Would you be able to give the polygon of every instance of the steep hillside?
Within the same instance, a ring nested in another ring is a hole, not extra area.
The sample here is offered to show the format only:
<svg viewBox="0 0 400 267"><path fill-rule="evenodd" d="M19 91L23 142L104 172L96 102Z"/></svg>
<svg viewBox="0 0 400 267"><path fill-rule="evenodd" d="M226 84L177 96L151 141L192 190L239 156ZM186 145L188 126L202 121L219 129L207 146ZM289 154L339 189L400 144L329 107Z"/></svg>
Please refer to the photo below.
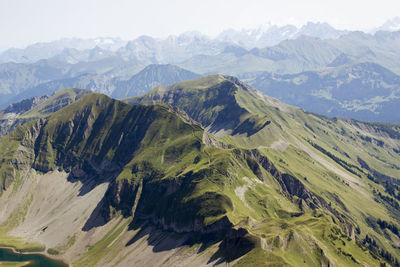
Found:
<svg viewBox="0 0 400 267"><path fill-rule="evenodd" d="M286 103L304 108L312 112L328 116L344 117L372 121L379 121L396 122L400 121L400 116L397 112L397 108L400 102L400 76L377 64L369 62L354 62L344 54L332 63L331 66L317 71L302 72L297 74L290 74L282 75L270 73L264 73L243 75L246 81L254 87L266 94L270 95L277 98Z"/></svg>
<svg viewBox="0 0 400 267"><path fill-rule="evenodd" d="M256 132L271 122L267 121L265 116L258 116L258 114L252 114L247 110L238 104L236 100L236 94L244 90L246 94L254 95L258 92L242 83L238 79L231 77L226 77L219 75L214 75L194 80L178 83L172 86L158 86L145 95L126 99L127 103L134 104L138 103L147 104L165 103L176 106L184 110L190 117L199 122L212 133L217 135L224 134L226 131L234 133L244 133L248 131ZM274 99L269 99L273 103Z"/></svg>
<svg viewBox="0 0 400 267"><path fill-rule="evenodd" d="M87 95L49 116L23 124L0 141L0 185L0 244L27 250L44 250L76 266L125 266L140 265L155 266L176 265L202 266L227 263L237 266L378 266L384 264L398 266L400 209L399 202L400 130L399 125L366 123L361 121L330 119L308 113L260 93L234 77L214 75L169 86L158 86L142 97L126 99L131 105L97 94Z"/></svg>
<svg viewBox="0 0 400 267"><path fill-rule="evenodd" d="M221 261L231 261L255 249L261 249L260 239L238 223L250 212L259 219L268 212L267 206L261 215L240 201L249 186L255 187L247 191L265 192L282 199L283 203L276 202L270 210L288 208L296 210L296 205L277 190L289 181L295 181L294 177L274 170L275 179L254 159L260 156L257 152L237 149L225 149L207 146L203 140L213 140L197 125L191 123L166 106L131 106L101 95L91 94L43 119L30 122L18 128L0 142L0 147L3 152L0 165L2 215L0 228L2 235L6 233L46 245L49 253L64 255L63 259L74 262L74 266L128 264L137 261L151 264L154 259L163 259L156 264L166 264L170 259L175 265L186 260L188 264ZM1 236L2 245L12 244L18 248L30 249L42 247L19 243L10 237ZM134 250L143 247L144 236L157 241L154 245L150 240L147 246L153 247L153 253L148 252L138 257ZM169 259L162 255L149 256L165 249ZM175 254L178 249L190 257L185 259ZM262 185L269 180L270 186ZM204 249L201 256L197 254Z"/></svg>
<svg viewBox="0 0 400 267"><path fill-rule="evenodd" d="M371 250L372 255L381 255L397 266L396 257L399 253L397 230L399 225L399 174L400 158L398 153L400 145L400 127L394 124L376 124L344 119L331 119L308 113L298 108L292 107L257 92L234 78L221 76L210 76L204 78L174 85L170 87L158 87L144 96L128 99L127 103L156 103L163 102L180 108L216 135L226 144L247 149L256 149L273 163L277 169L291 174L296 177L305 188L320 198L325 199L329 206L351 222L344 232L348 237L349 243L338 245L335 249L338 254L347 255L351 261L361 263L362 256L348 245L353 244L357 247ZM277 253L291 254L291 248L284 237L278 235L283 245L271 249ZM270 229L275 224L268 220L254 225L255 229ZM253 119L256 123L243 127L241 132L236 130L247 118L259 118ZM230 110L232 116L220 121L208 118L218 118L218 114L224 114ZM289 232L295 232L299 224L285 220L289 225ZM246 202L255 197L246 193ZM298 197L304 197L303 193L292 191ZM295 189L301 187L299 183L293 183ZM352 263L336 263L340 266ZM225 103L225 99L231 99L229 104ZM225 97L217 97L225 92ZM333 237L332 244L338 240Z"/></svg>
<svg viewBox="0 0 400 267"><path fill-rule="evenodd" d="M240 265L298 264L298 254L303 260L302 265L353 265L357 262L379 264L380 256L372 256L356 243L356 221L346 213L345 206L335 206L340 200L328 202L332 196L312 191L315 177L311 174L305 180L296 173L273 163L262 151L224 145L193 122L181 111L164 106L131 106L98 94L84 97L48 117L25 124L0 141L0 149L5 152L1 157L0 174L2 187L1 202L1 242L5 245L11 243L19 249L42 249L46 246L48 253L55 254L76 266L147 265L201 265L230 262ZM25 244L9 235L44 245ZM354 190L348 185L347 190ZM320 172L324 167L318 166Z"/></svg>

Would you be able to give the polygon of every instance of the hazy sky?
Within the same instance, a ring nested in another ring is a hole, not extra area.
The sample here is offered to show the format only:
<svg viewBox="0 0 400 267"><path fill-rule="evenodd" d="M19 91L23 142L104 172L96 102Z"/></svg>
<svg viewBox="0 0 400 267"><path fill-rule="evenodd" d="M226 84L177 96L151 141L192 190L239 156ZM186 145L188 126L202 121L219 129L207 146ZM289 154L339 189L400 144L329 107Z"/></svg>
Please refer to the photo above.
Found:
<svg viewBox="0 0 400 267"><path fill-rule="evenodd" d="M49 41L65 37L75 37L88 38L100 36L113 36L125 39L131 39L144 34L154 36L164 37L170 34L178 34L186 31L197 30L210 35L214 35L227 28L239 29L253 27L270 22L277 25L288 24L301 25L307 21L322 22L327 22L338 28L357 29L366 29L382 24L387 20L396 16L400 16L400 0L276 0L272 1L252 0L152 0L41 0L0 0L0 50L10 47L19 47L40 41Z"/></svg>

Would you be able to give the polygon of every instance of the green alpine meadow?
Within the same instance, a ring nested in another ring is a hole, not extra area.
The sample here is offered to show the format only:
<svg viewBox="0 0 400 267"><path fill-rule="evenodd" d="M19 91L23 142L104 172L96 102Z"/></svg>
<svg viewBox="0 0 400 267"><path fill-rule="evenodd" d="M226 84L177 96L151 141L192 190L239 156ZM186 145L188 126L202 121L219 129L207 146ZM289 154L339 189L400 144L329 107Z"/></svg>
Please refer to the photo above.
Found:
<svg viewBox="0 0 400 267"><path fill-rule="evenodd" d="M142 1L19 0L0 2L0 267L400 267L400 0L365 1L353 0L318 1L204 0Z"/></svg>
<svg viewBox="0 0 400 267"><path fill-rule="evenodd" d="M233 76L211 75L197 79L177 83L171 86L158 86L144 95L120 100L113 99L105 95L77 89L65 89L18 115L19 124L0 139L0 245L24 252L39 252L71 266L371 266L399 266L400 244L400 181L400 124L364 122L350 119L328 118L283 103L256 90Z"/></svg>

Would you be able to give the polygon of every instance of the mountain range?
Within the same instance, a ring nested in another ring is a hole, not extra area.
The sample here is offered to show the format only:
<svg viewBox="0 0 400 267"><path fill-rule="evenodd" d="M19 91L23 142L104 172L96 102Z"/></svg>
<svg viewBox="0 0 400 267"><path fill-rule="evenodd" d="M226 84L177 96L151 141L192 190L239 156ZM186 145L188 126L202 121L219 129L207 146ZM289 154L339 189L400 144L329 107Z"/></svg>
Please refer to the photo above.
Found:
<svg viewBox="0 0 400 267"><path fill-rule="evenodd" d="M348 119L331 119L305 111L263 94L233 76L212 75L167 86L157 86L144 95L119 101L101 94L69 89L57 93L49 98L10 107L9 112L21 110L25 114L36 114L37 118L27 121L0 140L0 244L24 251L41 251L75 266L129 266L136 265L159 266L200 266L226 264L238 266L399 266L400 236L399 172L400 128L398 124L365 122ZM70 103L63 107L54 103Z"/></svg>
<svg viewBox="0 0 400 267"><path fill-rule="evenodd" d="M61 55L70 51L89 51L92 49L101 49L107 51L113 51L117 50L126 44L126 42L118 38L108 38L100 37L93 39L67 38L45 43L35 43L23 49L12 48L5 51L0 54L0 62L3 63L9 62L20 63L33 63L42 59L47 59Z"/></svg>
<svg viewBox="0 0 400 267"><path fill-rule="evenodd" d="M211 38L194 31L162 39L143 36L127 42L111 38L102 38L86 40L66 39L51 43L36 44L17 53L34 53L40 51L48 56L31 56L36 59L24 63L10 62L0 64L0 107L4 108L13 103L36 96L49 95L62 88L81 88L105 94L119 99L143 94L159 84L168 85L185 80L197 78L201 75L215 74L234 75L244 79L255 88L289 103L310 111L333 117L349 117L362 120L394 122L398 121L397 117L391 116L397 105L397 95L398 79L393 77L400 74L400 31L382 31L395 29L399 19L395 18L370 33L351 31L339 31L324 23L309 23L300 28L292 26L272 26L252 31L226 32L215 38ZM276 45L263 47L247 44L264 40L273 41L277 33ZM336 98L339 91L346 91L347 99ZM296 81L307 75L308 82L300 84ZM7 60L13 60L7 51ZM334 78L338 84L332 86ZM286 90L279 90L277 86L281 86Z"/></svg>
<svg viewBox="0 0 400 267"><path fill-rule="evenodd" d="M80 76L86 74L101 74L107 76L118 76L122 78L131 76L136 73L144 67L142 63L135 61L125 61L115 57L112 57L91 62L81 62L74 64L65 63L55 60L41 60L32 64L18 63L6 63L0 65L0 94L2 98L0 101L0 105L6 105L15 102L12 98L20 94L29 89L48 82L66 79ZM35 94L31 95L27 94L25 98L35 96ZM51 92L57 91L56 89Z"/></svg>
<svg viewBox="0 0 400 267"><path fill-rule="evenodd" d="M14 96L9 102L16 102L36 96L49 95L60 89L67 88L85 88L85 89L110 95L117 98L122 98L144 94L154 87L161 84L170 85L180 81L193 79L201 76L198 74L188 71L176 66L168 64L162 65L151 64L147 66L139 72L131 76L127 79L122 76L115 75L115 73L119 71L120 67L116 67L117 70L113 69L105 73L98 74L94 73L82 74L74 77L46 82L25 90L22 92ZM133 67L137 67L135 63Z"/></svg>
<svg viewBox="0 0 400 267"><path fill-rule="evenodd" d="M135 58L147 64L154 63L168 63L175 64L197 54L212 55L223 51L225 47L231 45L243 47L248 50L276 45L285 40L296 39L302 35L324 39L335 39L352 31L349 30L339 30L324 22L308 22L302 26L286 25L280 26L269 23L253 29L244 29L240 30L228 29L223 31L215 37L209 37L196 31L188 32L176 36L172 35L164 39L147 36L141 36L133 40L125 41L118 38L102 37L90 39L67 38L45 43L36 43L23 49L12 48L0 53L0 63L12 62L17 63L33 63L39 60L53 58L70 63L76 63L80 61L91 61L100 57L105 57L115 53L122 58ZM367 31L365 33L375 33L379 31L400 31L400 17L394 17L380 26Z"/></svg>
<svg viewBox="0 0 400 267"><path fill-rule="evenodd" d="M319 38L306 36L302 36L294 40L289 40L283 41L277 45L260 49L256 48L249 51L239 47L233 49L232 47L217 55L208 56L206 55L199 55L191 58L177 65L200 74L212 73L221 73L238 75L248 72L266 71L277 73L297 73L309 70L314 70L328 66L344 54L359 61L365 61L374 62L399 74L400 70L397 63L399 59L399 48L400 32L378 32L373 35L360 32L351 32L336 39L323 40Z"/></svg>
<svg viewBox="0 0 400 267"><path fill-rule="evenodd" d="M373 121L383 121L400 122L400 117L397 112L400 102L400 76L381 66L375 63L367 62L360 63L349 60L347 56L343 55L334 62L328 67L315 71L310 71L293 74L260 73L252 75L243 75L245 81L264 93L277 98L289 104L301 107L309 111L332 117L342 117Z"/></svg>
<svg viewBox="0 0 400 267"><path fill-rule="evenodd" d="M286 25L282 26L272 25L261 26L255 29L244 29L239 31L231 29L224 31L217 36L218 40L231 42L248 49L257 48L262 48L276 45L285 40L294 39L304 35L312 37L316 37L322 39L335 39L349 32L345 30L338 30L334 28L327 23L317 23L309 22L299 28L293 25Z"/></svg>

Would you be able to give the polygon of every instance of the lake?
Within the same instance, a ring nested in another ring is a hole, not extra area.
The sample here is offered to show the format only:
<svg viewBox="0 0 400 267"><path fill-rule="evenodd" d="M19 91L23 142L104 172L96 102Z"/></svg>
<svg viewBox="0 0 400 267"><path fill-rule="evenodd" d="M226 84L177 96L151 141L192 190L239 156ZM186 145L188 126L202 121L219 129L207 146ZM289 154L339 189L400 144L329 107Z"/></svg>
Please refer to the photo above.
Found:
<svg viewBox="0 0 400 267"><path fill-rule="evenodd" d="M30 263L24 266L35 267L67 267L68 265L59 261L54 260L39 254L29 254L17 253L12 250L13 249L0 248L0 262L4 261L15 262L27 262L29 261Z"/></svg>

